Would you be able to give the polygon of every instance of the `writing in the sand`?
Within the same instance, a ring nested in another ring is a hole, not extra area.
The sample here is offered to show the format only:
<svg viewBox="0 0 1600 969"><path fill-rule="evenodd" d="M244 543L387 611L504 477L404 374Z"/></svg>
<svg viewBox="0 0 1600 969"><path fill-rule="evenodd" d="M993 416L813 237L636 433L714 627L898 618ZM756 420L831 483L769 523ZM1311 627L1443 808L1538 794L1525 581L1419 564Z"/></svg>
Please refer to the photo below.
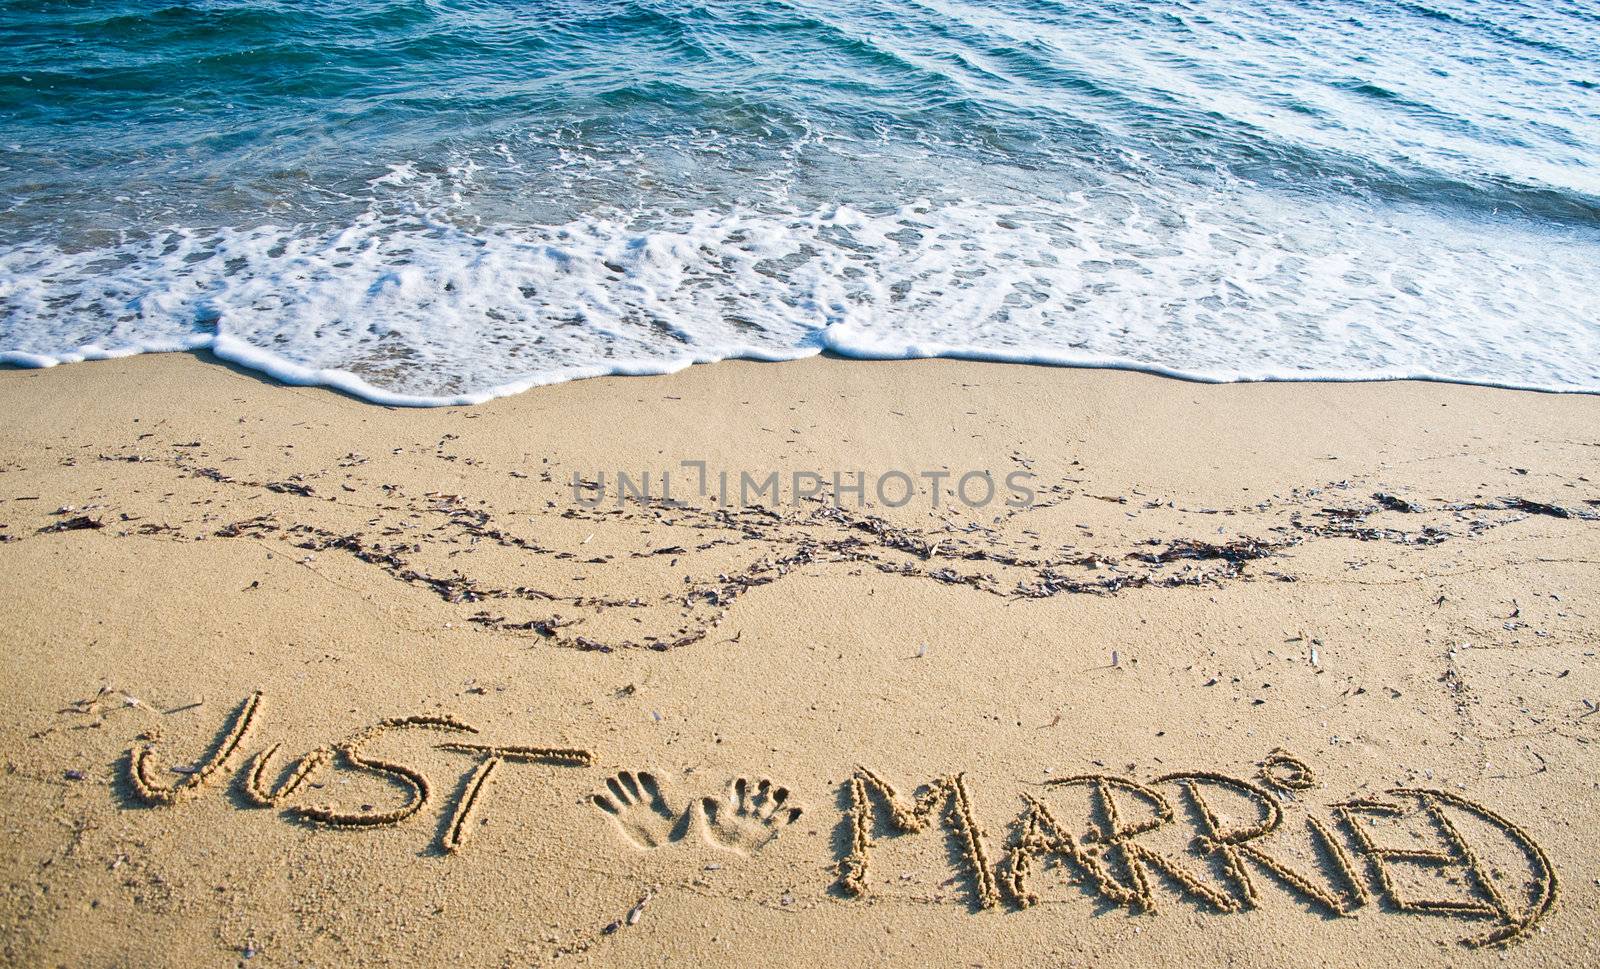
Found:
<svg viewBox="0 0 1600 969"><path fill-rule="evenodd" d="M864 897L891 881L875 876L874 857L886 839L941 829L959 850L973 908L1031 908L1041 900L1045 870L1059 867L1075 890L1136 912L1156 912L1159 887L1189 905L1222 914L1262 907L1267 886L1329 917L1351 917L1364 910L1442 916L1481 923L1462 943L1470 947L1503 946L1522 938L1552 910L1558 893L1555 867L1542 847L1514 821L1460 794L1435 789L1401 788L1326 804L1327 821L1307 810L1302 831L1290 832L1283 800L1305 801L1320 784L1308 763L1280 749L1264 757L1253 780L1207 771L1179 771L1144 781L1105 772L1053 777L1019 794L1021 805L997 853L974 813L968 781L960 773L937 777L907 798L877 771L857 766L845 783L841 824L846 832L836 888L847 897ZM583 749L477 742L478 729L454 717L434 714L385 719L336 744L316 748L289 765L279 765L277 743L258 751L239 776L247 800L331 829L398 825L422 811L437 795L421 770L370 753L374 740L391 731L424 730L451 735L434 746L468 755L472 766L448 809L439 848L459 852L485 810L491 777L509 763L591 768L595 755ZM722 794L688 801L683 808L655 773L639 769L609 776L590 802L621 836L642 850L658 850L699 829L710 844L747 857L761 850L804 813L787 786L736 777ZM263 710L259 692L246 699L202 762L160 769L153 737L127 754L128 781L138 798L153 805L173 805L207 788L241 753ZM378 774L405 792L404 802L387 810L301 804L319 773L341 769ZM1311 848L1299 862L1288 860L1291 833Z"/></svg>

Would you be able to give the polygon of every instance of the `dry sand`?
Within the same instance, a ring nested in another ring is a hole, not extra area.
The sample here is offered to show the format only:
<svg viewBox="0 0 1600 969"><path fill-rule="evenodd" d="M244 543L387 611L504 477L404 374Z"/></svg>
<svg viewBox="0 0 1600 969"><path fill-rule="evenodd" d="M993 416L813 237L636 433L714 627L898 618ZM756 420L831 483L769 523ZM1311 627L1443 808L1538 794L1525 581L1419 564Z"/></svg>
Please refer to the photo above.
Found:
<svg viewBox="0 0 1600 969"><path fill-rule="evenodd" d="M263 381L212 361L172 355L0 374L2 962L14 966L593 965L1240 966L1600 965L1600 713L1600 400L1420 384L1203 386L1133 374L946 362L718 364L667 377L579 381L472 408L408 412ZM1032 470L1037 506L973 510L923 491L905 507L728 509L686 493L684 459L738 471ZM569 481L617 471L676 471L687 505L574 501Z"/></svg>

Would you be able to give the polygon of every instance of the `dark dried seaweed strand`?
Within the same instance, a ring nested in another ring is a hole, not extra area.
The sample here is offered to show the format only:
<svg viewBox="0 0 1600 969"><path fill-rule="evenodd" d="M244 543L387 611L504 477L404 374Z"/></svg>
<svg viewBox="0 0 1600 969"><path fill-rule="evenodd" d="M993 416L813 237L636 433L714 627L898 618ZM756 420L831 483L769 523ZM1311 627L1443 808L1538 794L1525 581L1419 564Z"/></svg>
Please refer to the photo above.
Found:
<svg viewBox="0 0 1600 969"><path fill-rule="evenodd" d="M582 635L559 635L557 630L576 621L553 618L516 623L485 614L469 620L495 629L536 631L559 647L608 653L633 648L668 650L706 641L726 615L730 603L749 590L795 573L796 567L818 561L860 562L887 574L965 586L986 594L1035 599L1062 594L1114 595L1132 589L1195 586L1247 578L1246 566L1314 537L1393 542L1409 546L1438 544L1456 536L1430 523L1412 531L1366 525L1369 516L1384 511L1455 513L1520 511L1588 521L1600 520L1600 514L1511 496L1497 501L1444 502L1426 508L1382 492L1373 494L1374 504L1311 510L1325 521L1303 522L1298 511L1278 530L1287 537L1271 540L1243 537L1225 545L1190 539L1142 541L1158 550L1049 559L1014 550L992 529L973 526L959 534L925 534L869 514L851 512L820 499L808 514L784 514L767 508L701 509L647 496L630 501L628 508L597 510L567 509L560 516L585 521L609 521L646 516L672 524L691 524L736 534L737 538L715 537L686 551L697 551L747 539L796 549L791 555L763 558L743 572L692 585L689 593L663 596L658 603L711 610L662 635L605 642ZM414 566L405 556L422 548L416 541L385 546L369 542L362 533L342 534L300 523L282 530L273 523L261 528L285 532L301 549L343 551L403 582L427 587L452 604L499 598L562 601L581 607L642 607L643 601L556 595L535 589L490 587L467 575L435 576ZM489 511L461 507L456 496L432 496L433 504L413 504L413 510L446 515L446 525L473 541L484 540L537 555L571 557L571 552L543 546L494 526ZM183 473L250 488L298 492L307 487L290 482L236 481L212 469L197 468L180 459L174 467ZM1139 573L1080 578L1062 571L1069 566L1097 565L1119 559L1149 566ZM983 561L1029 573L1008 588L989 572L958 572L954 566ZM1156 570L1171 562L1221 563L1210 570L1167 575ZM1053 497L1033 508L1050 508L1081 492L1058 484L1042 489ZM219 538L256 534L247 522L217 530ZM1473 535L1506 522L1472 519L1468 532ZM682 545L633 554L677 554ZM1302 502L1324 489L1294 489ZM1197 514L1219 514L1217 509L1182 509ZM979 546L970 541L975 533L988 540ZM904 562L885 553L914 557ZM918 563L948 563L929 569ZM1269 573L1290 582L1295 576Z"/></svg>
<svg viewBox="0 0 1600 969"><path fill-rule="evenodd" d="M1523 936L1553 908L1558 896L1558 880L1554 865L1542 847L1522 828L1502 815L1464 797L1437 789L1396 788L1389 792L1396 795L1433 798L1460 808L1512 834L1521 844L1523 849L1537 864L1541 892L1526 915L1518 919L1512 916L1503 898L1488 880L1488 874L1474 852L1448 820L1444 820L1445 829L1459 846L1474 874L1496 900L1496 904L1511 923L1483 935L1463 940L1463 944L1472 948L1489 948L1507 945ZM1435 812L1436 819L1443 818L1442 812Z"/></svg>
<svg viewBox="0 0 1600 969"><path fill-rule="evenodd" d="M451 819L448 824L443 846L446 853L453 853L460 848L470 831L469 822L480 795L493 772L502 761L500 757L492 755L486 758L476 767L467 784L466 791L458 803Z"/></svg>
<svg viewBox="0 0 1600 969"><path fill-rule="evenodd" d="M215 751L200 768L173 784L163 784L152 780L150 770L154 752L152 746L148 745L130 752L130 782L136 793L147 803L169 805L203 787L236 753L253 724L263 696L262 691L254 691L242 704L229 731Z"/></svg>

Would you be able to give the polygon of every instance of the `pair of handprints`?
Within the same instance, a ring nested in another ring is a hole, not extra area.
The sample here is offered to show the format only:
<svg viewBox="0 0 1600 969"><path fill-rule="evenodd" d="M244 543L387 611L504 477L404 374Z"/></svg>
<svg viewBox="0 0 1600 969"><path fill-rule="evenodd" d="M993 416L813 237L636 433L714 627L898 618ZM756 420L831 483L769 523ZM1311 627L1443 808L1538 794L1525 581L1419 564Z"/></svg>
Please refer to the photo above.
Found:
<svg viewBox="0 0 1600 969"><path fill-rule="evenodd" d="M590 798L597 809L608 816L626 838L641 849L652 849L681 840L693 829L698 829L713 846L745 855L761 849L778 837L783 830L802 816L804 809L791 800L788 789L763 778L753 783L743 775L732 780L720 796L707 796L691 800L686 807L675 807L672 794L652 772L624 770L607 779L604 793L596 793Z"/></svg>

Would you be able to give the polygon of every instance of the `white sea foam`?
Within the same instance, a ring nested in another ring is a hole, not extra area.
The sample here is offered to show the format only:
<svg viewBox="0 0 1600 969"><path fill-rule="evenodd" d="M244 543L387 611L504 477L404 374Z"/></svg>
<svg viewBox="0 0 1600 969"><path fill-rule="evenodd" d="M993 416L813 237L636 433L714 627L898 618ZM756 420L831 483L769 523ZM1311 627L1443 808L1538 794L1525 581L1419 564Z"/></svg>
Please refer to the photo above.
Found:
<svg viewBox="0 0 1600 969"><path fill-rule="evenodd" d="M1425 377L1558 390L1600 391L1600 139L1593 105L1596 20L1560 5L1356 4L1335 17L1320 3L1168 9L1136 4L923 4L884 0L866 4L665 4L582 5L509 17L495 4L423 4L397 20L381 5L239 5L146 18L129 2L90 15L46 5L16 10L7 133L0 146L0 359L33 366L100 356L202 347L295 383L326 383L383 402L426 404L479 400L536 384L596 374L658 372L729 357L789 358L824 351L887 358L934 355L1139 369L1209 380ZM194 32L202 24L216 57L194 58Z"/></svg>
<svg viewBox="0 0 1600 969"><path fill-rule="evenodd" d="M434 212L378 206L336 229L282 226L213 230L179 228L82 252L33 242L0 250L0 360L29 367L146 352L202 348L291 384L325 384L386 405L470 404L552 382L605 374L661 373L724 358L791 359L827 350L870 359L940 356L1066 365L1123 367L1204 380L1429 378L1564 391L1600 391L1600 290L1592 285L1597 245L1524 222L1468 223L1436 211L1389 208L1379 215L1344 201L1307 202L1247 189L1181 200L1106 189L1056 202L928 201L876 213L845 206L809 211L754 210L595 214L561 225L480 228ZM381 181L402 187L422 176L400 165Z"/></svg>

